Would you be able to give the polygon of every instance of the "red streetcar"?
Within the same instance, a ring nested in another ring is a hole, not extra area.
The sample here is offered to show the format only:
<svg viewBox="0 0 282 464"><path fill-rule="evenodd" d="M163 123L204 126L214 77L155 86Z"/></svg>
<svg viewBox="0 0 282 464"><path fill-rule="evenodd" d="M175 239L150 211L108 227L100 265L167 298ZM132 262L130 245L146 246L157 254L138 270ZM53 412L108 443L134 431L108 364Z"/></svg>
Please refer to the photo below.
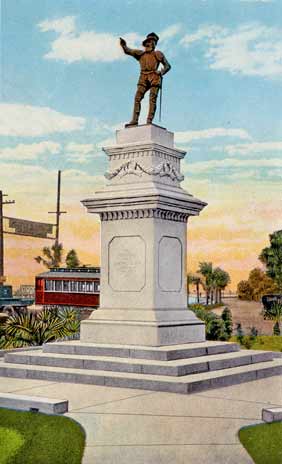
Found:
<svg viewBox="0 0 282 464"><path fill-rule="evenodd" d="M35 305L62 306L74 306L83 309L95 309L99 306L100 286L100 267L81 267L77 268L54 268L49 271L36 276L35 295Z"/></svg>

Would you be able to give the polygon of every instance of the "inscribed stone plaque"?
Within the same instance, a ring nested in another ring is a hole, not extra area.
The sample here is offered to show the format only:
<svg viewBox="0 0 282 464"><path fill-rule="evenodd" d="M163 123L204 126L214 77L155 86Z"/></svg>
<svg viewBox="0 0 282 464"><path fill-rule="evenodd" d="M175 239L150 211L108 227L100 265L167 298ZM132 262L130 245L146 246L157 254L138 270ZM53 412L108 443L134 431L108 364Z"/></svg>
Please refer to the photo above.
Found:
<svg viewBox="0 0 282 464"><path fill-rule="evenodd" d="M172 292L180 292L182 287L182 244L179 238L175 237L167 236L163 236L159 243L159 255L158 264L159 286L163 291Z"/></svg>
<svg viewBox="0 0 282 464"><path fill-rule="evenodd" d="M146 249L144 240L139 236L119 236L113 238L109 244L109 284L114 291L135 292L141 291L145 285L146 271Z"/></svg>

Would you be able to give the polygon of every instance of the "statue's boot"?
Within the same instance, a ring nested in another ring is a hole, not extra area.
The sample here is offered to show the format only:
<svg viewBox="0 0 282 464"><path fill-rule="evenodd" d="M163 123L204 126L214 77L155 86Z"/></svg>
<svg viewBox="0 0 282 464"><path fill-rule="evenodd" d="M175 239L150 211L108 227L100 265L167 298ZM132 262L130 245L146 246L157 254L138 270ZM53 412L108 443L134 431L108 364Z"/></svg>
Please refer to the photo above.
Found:
<svg viewBox="0 0 282 464"><path fill-rule="evenodd" d="M147 120L147 124L152 124L155 114L157 105L157 99L159 88L157 87L152 87L150 91L149 111L148 113Z"/></svg>
<svg viewBox="0 0 282 464"><path fill-rule="evenodd" d="M125 124L125 127L135 126L139 124L138 123L141 107L141 101L144 95L144 92L139 91L139 88L135 96L134 106L132 119L129 123Z"/></svg>

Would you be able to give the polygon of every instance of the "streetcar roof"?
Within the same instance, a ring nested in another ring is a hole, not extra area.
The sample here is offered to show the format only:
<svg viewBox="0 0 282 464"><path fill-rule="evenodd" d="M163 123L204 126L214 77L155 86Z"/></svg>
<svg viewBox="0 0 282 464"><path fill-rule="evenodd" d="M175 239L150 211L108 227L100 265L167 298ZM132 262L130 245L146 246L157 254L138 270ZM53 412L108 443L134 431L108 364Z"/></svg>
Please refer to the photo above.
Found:
<svg viewBox="0 0 282 464"><path fill-rule="evenodd" d="M89 267L87 268L54 268L40 274L36 277L42 277L51 278L55 277L57 278L59 277L63 279L68 278L99 278L100 276L100 268L98 267Z"/></svg>

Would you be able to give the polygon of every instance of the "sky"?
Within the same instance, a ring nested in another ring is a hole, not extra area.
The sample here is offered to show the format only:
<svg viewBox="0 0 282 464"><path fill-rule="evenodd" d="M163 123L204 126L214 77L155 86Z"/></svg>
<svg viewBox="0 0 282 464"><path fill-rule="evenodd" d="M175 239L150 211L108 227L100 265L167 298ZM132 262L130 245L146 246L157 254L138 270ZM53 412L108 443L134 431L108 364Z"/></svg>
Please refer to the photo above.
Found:
<svg viewBox="0 0 282 464"><path fill-rule="evenodd" d="M148 33L154 31L160 36L158 46L173 68L164 78L162 126L175 133L176 147L188 151L181 167L185 177L182 187L209 204L199 217L191 218L188 224L188 272L195 272L200 261L209 261L229 272L232 280L231 288L235 289L238 281L247 278L249 271L260 264L257 258L262 248L267 246L269 233L282 228L282 196L281 187L282 165L282 12L280 0L113 0L1 0L0 134L0 189L17 203L4 206L4 215L53 223L55 218L47 213L56 207L57 170L62 170L62 208L68 212L61 217L61 240L66 251L75 248L84 264L99 265L99 217L87 213L81 202L103 186L107 160L101 148L115 141L115 131L131 118L132 105L139 73L138 63L130 57L125 56L119 46L119 36L124 37L132 48L139 48ZM33 277L44 269L32 259L51 241L5 235L5 273L9 282L16 286L35 282ZM142 112L142 123L148 105L145 100Z"/></svg>

